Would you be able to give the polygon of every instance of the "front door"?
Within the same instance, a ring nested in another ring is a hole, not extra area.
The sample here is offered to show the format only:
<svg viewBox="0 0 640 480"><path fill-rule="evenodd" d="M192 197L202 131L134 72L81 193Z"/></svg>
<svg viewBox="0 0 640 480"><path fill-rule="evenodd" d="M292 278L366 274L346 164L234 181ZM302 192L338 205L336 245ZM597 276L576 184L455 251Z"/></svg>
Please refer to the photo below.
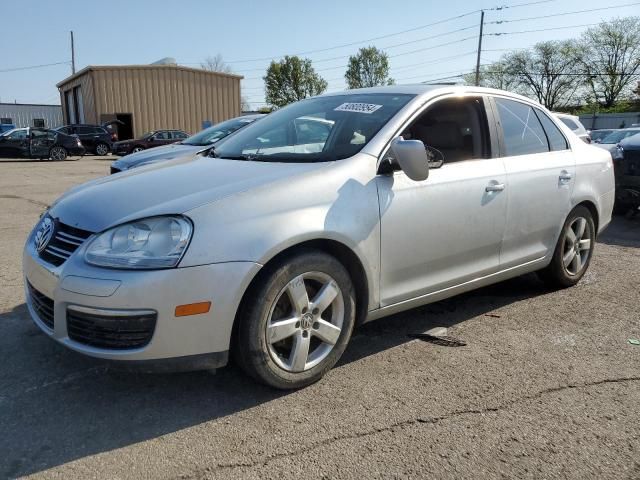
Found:
<svg viewBox="0 0 640 480"><path fill-rule="evenodd" d="M29 133L27 129L19 129L0 137L0 157L10 158L29 157Z"/></svg>
<svg viewBox="0 0 640 480"><path fill-rule="evenodd" d="M506 170L509 203L507 221L501 253L501 268L508 268L541 258L554 250L560 231L571 208L571 195L575 174L575 160L565 137L549 117L540 109L516 100L496 97L495 102L499 120L499 130L503 133L501 147Z"/></svg>
<svg viewBox="0 0 640 480"><path fill-rule="evenodd" d="M49 158L49 152L55 141L56 133L52 131L47 130L31 129L30 150L30 157L35 158Z"/></svg>
<svg viewBox="0 0 640 480"><path fill-rule="evenodd" d="M401 171L377 176L381 222L381 270L380 293L382 307L439 291L496 272L500 264L499 254L505 223L507 207L505 167L502 160L495 157L491 150L487 116L482 98L453 98L436 103L403 132L404 137L419 139L442 154L445 163L440 167L431 169L428 179L418 182L411 180Z"/></svg>

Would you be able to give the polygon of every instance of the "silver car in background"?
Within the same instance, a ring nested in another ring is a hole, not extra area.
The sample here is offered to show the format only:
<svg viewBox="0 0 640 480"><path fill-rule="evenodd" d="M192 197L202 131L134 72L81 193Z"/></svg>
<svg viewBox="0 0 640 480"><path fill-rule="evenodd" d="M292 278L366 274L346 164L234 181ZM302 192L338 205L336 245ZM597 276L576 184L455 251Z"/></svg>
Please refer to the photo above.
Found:
<svg viewBox="0 0 640 480"><path fill-rule="evenodd" d="M231 352L245 371L261 382L282 389L302 387L320 379L341 357L356 325L536 270L550 286L562 288L576 284L588 268L597 235L610 222L614 196L613 161L607 152L583 143L538 103L503 91L471 87L417 85L361 89L309 98L281 109L220 142L210 155L194 155L107 177L73 188L51 206L26 240L23 259L27 304L34 322L53 339L78 352L103 359L176 368L215 368L225 365Z"/></svg>
<svg viewBox="0 0 640 480"><path fill-rule="evenodd" d="M113 174L145 165L169 160L187 155L192 155L213 145L222 139L244 127L265 116L265 114L250 114L230 119L207 128L179 142L163 146L132 153L121 158L111 163L110 173Z"/></svg>

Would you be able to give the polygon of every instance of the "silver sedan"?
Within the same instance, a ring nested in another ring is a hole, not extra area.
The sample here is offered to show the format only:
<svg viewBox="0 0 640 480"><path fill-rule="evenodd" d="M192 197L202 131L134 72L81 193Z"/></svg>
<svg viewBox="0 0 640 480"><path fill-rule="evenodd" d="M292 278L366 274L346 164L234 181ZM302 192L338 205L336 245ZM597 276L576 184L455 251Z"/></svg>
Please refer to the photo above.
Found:
<svg viewBox="0 0 640 480"><path fill-rule="evenodd" d="M96 180L70 190L53 204L27 238L23 257L27 304L33 320L49 337L82 354L150 368L216 368L226 365L230 352L251 377L277 388L299 388L318 380L341 358L356 325L535 270L551 286L562 288L576 284L588 268L597 234L609 224L615 194L611 155L584 143L539 104L510 93L482 88L420 85L384 87L329 94L301 101L279 110L218 143L209 154L189 153L169 161Z"/></svg>

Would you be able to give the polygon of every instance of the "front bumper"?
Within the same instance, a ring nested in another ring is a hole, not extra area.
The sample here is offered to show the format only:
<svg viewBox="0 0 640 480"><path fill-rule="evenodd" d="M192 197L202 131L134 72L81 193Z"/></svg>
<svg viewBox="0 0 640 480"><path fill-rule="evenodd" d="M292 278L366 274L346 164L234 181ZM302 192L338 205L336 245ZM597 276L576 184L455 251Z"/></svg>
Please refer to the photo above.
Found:
<svg viewBox="0 0 640 480"><path fill-rule="evenodd" d="M249 283L261 266L251 262L233 262L172 269L140 271L107 269L90 266L83 261L84 250L88 241L60 266L56 267L47 263L37 255L30 235L23 252L23 269L28 310L35 324L48 336L71 349L93 357L130 363L173 365L181 359L196 360L209 368L223 366L226 362L234 319L242 296ZM98 316L112 317L112 313L135 314L155 312L155 324L148 340L143 346L132 348L104 348L105 343L90 341L73 333L74 326L69 322L70 314L77 309L94 313ZM180 317L175 316L175 306L210 300L212 305L209 313ZM42 313L42 298L51 300L51 319ZM43 297L34 298L33 288Z"/></svg>

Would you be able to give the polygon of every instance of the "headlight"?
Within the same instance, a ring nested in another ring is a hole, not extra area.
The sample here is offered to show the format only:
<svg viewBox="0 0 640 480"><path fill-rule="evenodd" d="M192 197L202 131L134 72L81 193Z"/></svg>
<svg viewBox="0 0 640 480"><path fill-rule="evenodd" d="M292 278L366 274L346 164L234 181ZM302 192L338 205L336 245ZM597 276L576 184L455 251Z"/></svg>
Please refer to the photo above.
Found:
<svg viewBox="0 0 640 480"><path fill-rule="evenodd" d="M85 259L89 264L106 267L133 269L152 269L176 267L188 245L192 232L192 226L190 221L183 217L177 216L164 216L139 220L115 227L100 234L89 244L85 253Z"/></svg>
<svg viewBox="0 0 640 480"><path fill-rule="evenodd" d="M612 156L613 160L622 160L624 157L624 149L621 145L617 145L615 150L612 152Z"/></svg>

